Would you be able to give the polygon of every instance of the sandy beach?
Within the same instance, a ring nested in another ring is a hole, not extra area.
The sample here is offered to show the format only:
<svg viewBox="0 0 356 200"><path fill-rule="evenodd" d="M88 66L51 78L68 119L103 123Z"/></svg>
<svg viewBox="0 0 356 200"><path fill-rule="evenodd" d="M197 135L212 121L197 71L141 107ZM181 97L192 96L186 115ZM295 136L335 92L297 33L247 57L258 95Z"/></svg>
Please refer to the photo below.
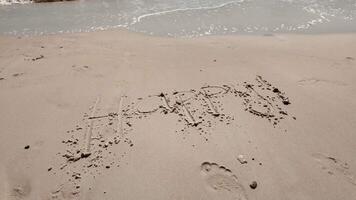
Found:
<svg viewBox="0 0 356 200"><path fill-rule="evenodd" d="M186 39L155 37L118 30L44 36L20 37L0 36L0 200L37 200L60 199L103 200L126 199L165 200L169 199L264 200L350 200L356 198L356 34L233 36L217 36Z"/></svg>

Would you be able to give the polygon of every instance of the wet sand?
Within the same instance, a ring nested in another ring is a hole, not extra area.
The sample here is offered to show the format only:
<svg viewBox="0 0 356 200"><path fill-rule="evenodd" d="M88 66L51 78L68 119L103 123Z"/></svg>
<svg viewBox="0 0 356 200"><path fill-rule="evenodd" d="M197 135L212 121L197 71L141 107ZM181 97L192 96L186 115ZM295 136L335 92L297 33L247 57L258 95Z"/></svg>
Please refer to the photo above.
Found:
<svg viewBox="0 0 356 200"><path fill-rule="evenodd" d="M220 199L341 199L348 200L356 197L356 117L355 113L356 103L356 34L320 35L221 36L186 39L152 37L121 31L105 31L100 32L21 38L0 36L0 181L0 199Z"/></svg>

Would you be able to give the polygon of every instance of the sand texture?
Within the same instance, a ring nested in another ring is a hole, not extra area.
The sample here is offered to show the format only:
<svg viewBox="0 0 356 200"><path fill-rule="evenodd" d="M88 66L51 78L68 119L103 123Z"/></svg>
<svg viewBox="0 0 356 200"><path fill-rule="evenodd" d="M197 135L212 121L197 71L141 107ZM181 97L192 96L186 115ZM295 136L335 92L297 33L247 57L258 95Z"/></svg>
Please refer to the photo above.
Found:
<svg viewBox="0 0 356 200"><path fill-rule="evenodd" d="M144 200L211 200L276 200L349 200L356 198L356 34L322 35L219 36L190 39L180 39L153 37L121 31L105 31L83 34L69 34L23 38L0 36L0 200L112 200L117 199Z"/></svg>

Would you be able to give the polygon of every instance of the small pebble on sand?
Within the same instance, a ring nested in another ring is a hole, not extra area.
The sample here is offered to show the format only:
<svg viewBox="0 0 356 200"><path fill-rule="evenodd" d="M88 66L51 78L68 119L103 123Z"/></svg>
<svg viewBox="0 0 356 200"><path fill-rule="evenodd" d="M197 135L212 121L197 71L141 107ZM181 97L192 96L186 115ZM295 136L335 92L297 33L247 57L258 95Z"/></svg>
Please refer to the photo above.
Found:
<svg viewBox="0 0 356 200"><path fill-rule="evenodd" d="M250 184L250 188L252 189L256 189L257 187L257 183L258 182L254 181Z"/></svg>

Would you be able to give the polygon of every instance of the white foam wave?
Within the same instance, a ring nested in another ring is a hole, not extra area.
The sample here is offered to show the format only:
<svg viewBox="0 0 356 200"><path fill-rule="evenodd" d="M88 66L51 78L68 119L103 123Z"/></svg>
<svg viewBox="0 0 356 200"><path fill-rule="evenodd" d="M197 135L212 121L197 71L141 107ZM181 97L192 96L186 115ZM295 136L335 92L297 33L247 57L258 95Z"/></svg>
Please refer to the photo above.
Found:
<svg viewBox="0 0 356 200"><path fill-rule="evenodd" d="M183 11L201 10L216 9L224 7L231 4L240 3L244 2L246 0L237 0L233 1L230 1L225 3L219 4L221 5L203 7L185 8L181 8L170 10L163 11L151 13L145 14L138 17L133 20L132 24L134 24L141 21L142 19L153 16L157 16L166 14L171 13Z"/></svg>
<svg viewBox="0 0 356 200"><path fill-rule="evenodd" d="M30 3L33 1L31 0L0 0L0 5L4 5L19 4L25 4Z"/></svg>

